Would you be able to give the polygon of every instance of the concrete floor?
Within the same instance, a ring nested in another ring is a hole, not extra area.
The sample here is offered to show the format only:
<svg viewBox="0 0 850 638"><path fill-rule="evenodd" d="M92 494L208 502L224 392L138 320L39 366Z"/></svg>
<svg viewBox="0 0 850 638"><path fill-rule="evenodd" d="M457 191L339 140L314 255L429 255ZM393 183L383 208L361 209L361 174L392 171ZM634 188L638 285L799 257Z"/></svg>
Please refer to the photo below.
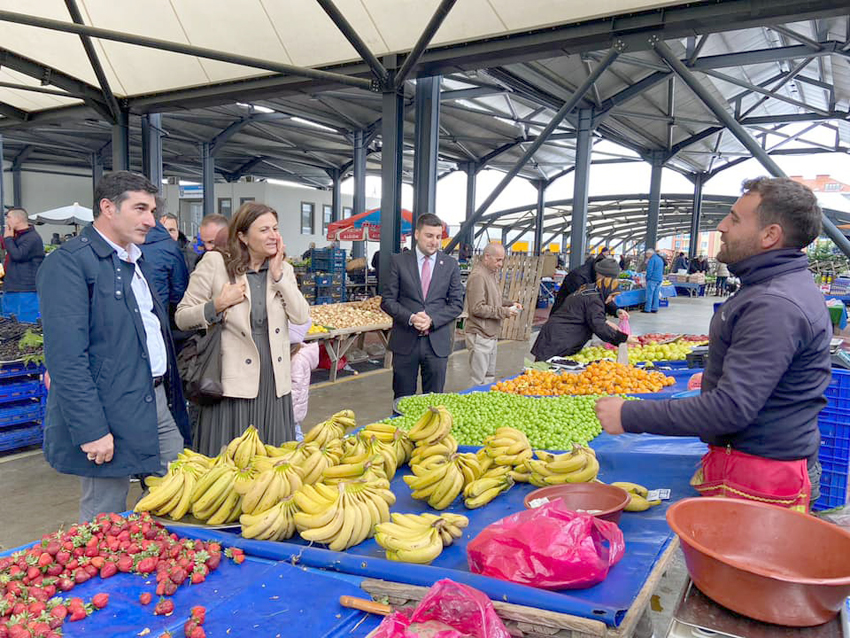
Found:
<svg viewBox="0 0 850 638"><path fill-rule="evenodd" d="M15 547L76 522L78 514L79 486L76 478L59 474L46 463L39 448L0 456L0 501L3 505L0 520L0 549ZM311 387L310 408L306 423L315 425L340 409L347 408L354 410L360 423L368 423L387 417L392 410L391 370L379 370L343 379L334 384L319 384ZM716 298L679 298L670 299L670 306L655 314L632 313L630 322L635 335L650 332L681 332L707 334ZM686 574L680 556L658 587L658 598L653 601L653 621L657 636L665 635L671 612L681 590ZM507 342L500 344L497 377L514 375L520 370L535 335L528 342ZM446 392L461 391L469 386L469 370L466 350L451 354L448 366ZM129 504L135 503L140 493L137 483L131 487Z"/></svg>

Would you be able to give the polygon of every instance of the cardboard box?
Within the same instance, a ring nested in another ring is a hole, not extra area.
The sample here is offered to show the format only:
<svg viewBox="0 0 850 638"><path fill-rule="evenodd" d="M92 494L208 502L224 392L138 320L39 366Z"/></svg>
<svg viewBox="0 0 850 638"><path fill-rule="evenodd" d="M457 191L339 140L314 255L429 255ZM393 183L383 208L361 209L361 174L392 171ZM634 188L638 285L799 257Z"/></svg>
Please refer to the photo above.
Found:
<svg viewBox="0 0 850 638"><path fill-rule="evenodd" d="M546 253L542 256L544 261L543 266L542 277L554 277L557 267L558 255L553 253Z"/></svg>

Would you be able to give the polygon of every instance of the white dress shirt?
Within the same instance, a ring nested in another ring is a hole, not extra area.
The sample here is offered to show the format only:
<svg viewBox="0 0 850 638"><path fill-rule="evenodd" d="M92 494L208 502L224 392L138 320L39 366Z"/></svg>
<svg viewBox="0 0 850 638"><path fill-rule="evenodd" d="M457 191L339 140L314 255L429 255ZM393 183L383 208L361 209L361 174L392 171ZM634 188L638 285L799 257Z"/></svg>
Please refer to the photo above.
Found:
<svg viewBox="0 0 850 638"><path fill-rule="evenodd" d="M137 262L142 255L140 248L134 244L130 244L129 252L113 242L102 233L95 228L102 238L115 250L120 260L131 263L135 266L131 288L137 303L146 334L146 342L152 377L159 377L165 374L167 370L167 351L161 329L161 324L153 309L153 300L149 286Z"/></svg>

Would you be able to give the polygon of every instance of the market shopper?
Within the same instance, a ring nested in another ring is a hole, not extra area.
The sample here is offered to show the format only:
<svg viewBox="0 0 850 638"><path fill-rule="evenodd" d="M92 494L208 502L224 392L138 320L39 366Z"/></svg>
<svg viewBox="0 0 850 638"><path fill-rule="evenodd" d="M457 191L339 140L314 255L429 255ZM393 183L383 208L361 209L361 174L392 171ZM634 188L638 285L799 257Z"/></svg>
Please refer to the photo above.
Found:
<svg viewBox="0 0 850 638"><path fill-rule="evenodd" d="M628 319L628 312L617 308L614 300L618 285L619 266L614 259L603 259L594 266L598 277L594 283L584 285L575 293L569 296L557 311L552 312L540 332L531 350L537 361L545 361L553 357L566 357L580 351L594 334L608 343L615 345L628 341L630 337L613 326L606 319L606 313Z"/></svg>
<svg viewBox="0 0 850 638"><path fill-rule="evenodd" d="M742 283L741 291L724 303L711 320L709 354L700 396L678 400L628 402L613 397L599 400L595 409L604 429L612 435L626 432L699 437L710 446L692 483L703 495L745 498L803 509L819 497L819 443L818 414L825 404L824 392L832 377L829 350L831 325L822 294L812 280L803 248L819 236L822 215L812 191L788 178L762 178L743 182L743 194L718 226L723 246L717 256Z"/></svg>
<svg viewBox="0 0 850 638"><path fill-rule="evenodd" d="M304 324L289 324L290 352L291 389L295 427L295 439L299 441L303 440L303 425L309 409L309 393L312 371L318 367L320 346L318 341L303 342L313 322L309 321Z"/></svg>
<svg viewBox="0 0 850 638"><path fill-rule="evenodd" d="M189 273L184 255L169 231L161 221L157 221L147 234L144 244L140 247L146 263L149 276L149 283L163 306L172 315L182 298L188 284Z"/></svg>
<svg viewBox="0 0 850 638"><path fill-rule="evenodd" d="M290 381L290 356L289 323L302 324L309 320L309 308L297 285L292 267L285 260L285 247L278 231L278 215L272 208L257 202L247 202L240 207L231 223L226 254L215 250L208 252L192 273L186 293L176 312L176 323L182 330L205 329L218 322L224 322L221 337L223 399L217 403L201 406L195 439L197 450L214 457L221 448L252 424L258 428L262 440L275 446L295 438L294 420Z"/></svg>
<svg viewBox="0 0 850 638"><path fill-rule="evenodd" d="M166 311L152 291L147 266L139 247L154 224L156 187L143 176L121 170L103 176L94 192L94 223L84 228L79 236L63 244L46 258L36 278L41 302L46 364L51 380L44 423L44 454L49 464L59 472L81 476L80 521L86 521L101 512L124 512L131 474L163 474L191 438Z"/></svg>
<svg viewBox="0 0 850 638"><path fill-rule="evenodd" d="M684 270L686 272L688 271L689 267L688 259L683 252L679 252L677 256L673 262L671 269L671 273L677 273Z"/></svg>
<svg viewBox="0 0 850 638"><path fill-rule="evenodd" d="M16 207L8 210L5 216L5 227L2 245L6 252L4 267L5 273L3 280L3 309L5 315L13 314L19 317L31 314L37 315L33 310L39 308L36 293L36 274L43 261L45 255L43 241L35 229L29 222L27 211L22 208Z"/></svg>
<svg viewBox="0 0 850 638"><path fill-rule="evenodd" d="M729 276L729 270L727 264L718 261L716 271L716 285L715 296L725 296L727 289L727 283Z"/></svg>
<svg viewBox="0 0 850 638"><path fill-rule="evenodd" d="M640 312L647 313L657 313L659 306L660 287L663 280L664 266L664 262L660 255L653 249L649 248L645 253L647 261L646 270L646 296L644 308Z"/></svg>
<svg viewBox="0 0 850 638"><path fill-rule="evenodd" d="M476 264L469 276L466 289L467 294L466 299L467 317L465 323L465 332L471 372L471 386L495 382L497 345L503 319L515 316L521 311L521 304L504 299L496 275L502 267L505 256L505 249L501 244L491 243L484 248L481 260Z"/></svg>
<svg viewBox="0 0 850 638"><path fill-rule="evenodd" d="M696 259L691 262L688 268L689 274L702 273L707 273L709 268L707 259L704 254L700 254Z"/></svg>
<svg viewBox="0 0 850 638"><path fill-rule="evenodd" d="M381 309L394 318L388 347L393 353L393 389L395 398L415 394L420 373L422 378L422 390L426 393L439 393L443 391L455 323L463 308L464 298L457 261L439 250L443 233L443 222L435 215L428 213L418 216L414 234L416 242L415 250L393 255L390 270L383 285Z"/></svg>
<svg viewBox="0 0 850 638"><path fill-rule="evenodd" d="M595 282L597 275L595 268L596 264L607 257L608 251L608 247L603 247L600 251L599 255L590 254L582 265L569 272L562 282L556 295L550 314L554 313L558 310L568 297L580 289L583 286Z"/></svg>
<svg viewBox="0 0 850 638"><path fill-rule="evenodd" d="M188 245L185 251L189 273L192 273L205 253L216 249L215 239L222 230L226 232L229 226L229 221L226 216L219 214L211 214L204 217L201 221L198 233L198 239L196 245Z"/></svg>

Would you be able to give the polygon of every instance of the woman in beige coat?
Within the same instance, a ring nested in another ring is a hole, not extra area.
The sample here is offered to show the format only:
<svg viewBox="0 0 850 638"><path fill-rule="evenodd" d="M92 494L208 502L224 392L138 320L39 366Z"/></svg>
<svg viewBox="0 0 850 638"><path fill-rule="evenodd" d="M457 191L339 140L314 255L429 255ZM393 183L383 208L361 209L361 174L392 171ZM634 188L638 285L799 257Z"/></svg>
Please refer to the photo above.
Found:
<svg viewBox="0 0 850 638"><path fill-rule="evenodd" d="M294 421L290 391L289 323L302 324L309 320L309 307L297 285L292 267L284 261L285 248L278 232L277 212L263 204L249 201L238 210L230 226L226 250L207 252L192 274L187 290L176 311L175 322L181 330L205 329L219 321L225 322L221 338L223 400L201 408L194 438L195 445L201 453L214 456L233 438L250 425L257 427L264 442L279 445L295 438Z"/></svg>

